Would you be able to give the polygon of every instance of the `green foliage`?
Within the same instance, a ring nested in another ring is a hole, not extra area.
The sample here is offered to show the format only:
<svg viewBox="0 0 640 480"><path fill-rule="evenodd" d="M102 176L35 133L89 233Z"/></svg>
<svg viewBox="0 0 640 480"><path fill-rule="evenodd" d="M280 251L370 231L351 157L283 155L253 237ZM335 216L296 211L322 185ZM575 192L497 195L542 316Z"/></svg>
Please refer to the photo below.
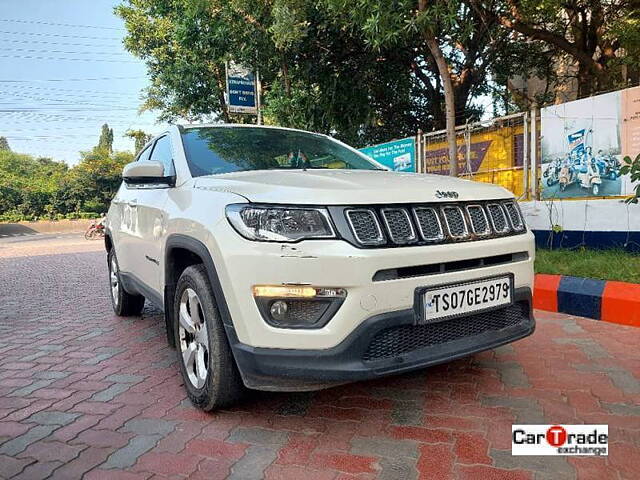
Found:
<svg viewBox="0 0 640 480"><path fill-rule="evenodd" d="M106 149L96 147L91 152L83 152L81 162L71 169L64 163L45 158L35 158L31 156L7 151L0 151L0 221L34 220L40 218L84 218L106 212L111 199L115 194L121 182L121 171L125 164L133 160L133 154L126 152L109 153Z"/></svg>
<svg viewBox="0 0 640 480"><path fill-rule="evenodd" d="M543 0L463 0L483 13L483 18L498 22L513 35L514 40L525 38L529 46L545 49L550 61L547 67L537 71L540 78L545 80L549 89L566 90L567 81L573 77L577 83L579 99L600 91L626 87L630 83L637 83L640 78L640 10L638 0Z"/></svg>
<svg viewBox="0 0 640 480"><path fill-rule="evenodd" d="M508 41L509 34L494 21L486 21L463 0L429 2L425 11L417 12L418 0L210 0L124 0L116 9L128 31L124 44L128 50L145 61L151 81L142 108L159 110L161 119L221 120L242 123L256 121L250 117L228 114L225 103L225 64L229 59L257 69L261 74L265 123L275 124L329 133L352 144L363 145L414 134L418 128L427 131L444 127L445 119L443 87L437 67L425 42L424 31L435 31L451 70L455 90L457 123L477 118L483 109L474 100L497 89L503 91L507 79L530 68L541 68L549 62L540 49L526 47L525 42ZM503 83L498 88L492 77Z"/></svg>
<svg viewBox="0 0 640 480"><path fill-rule="evenodd" d="M131 138L135 140L135 149L134 154L137 155L151 138L151 135L147 134L142 130L128 130L125 134L125 136Z"/></svg>
<svg viewBox="0 0 640 480"><path fill-rule="evenodd" d="M621 249L596 250L583 248L573 250L569 249L536 249L535 268L536 273L563 275L636 283L640 283L640 255L628 252Z"/></svg>
<svg viewBox="0 0 640 480"><path fill-rule="evenodd" d="M637 183L634 187L634 191L633 195L626 200L627 203L637 204L639 200L640 196L640 153L633 159L629 156L625 156L623 160L624 164L620 169L621 175L630 175L630 179L632 183Z"/></svg>
<svg viewBox="0 0 640 480"><path fill-rule="evenodd" d="M6 138L7 137L0 137L0 151L11 151L10 147Z"/></svg>
<svg viewBox="0 0 640 480"><path fill-rule="evenodd" d="M113 142L114 138L113 133L113 129L109 128L108 124L106 123L102 125L101 132L98 143L97 148L101 150L104 150L110 154L113 152Z"/></svg>

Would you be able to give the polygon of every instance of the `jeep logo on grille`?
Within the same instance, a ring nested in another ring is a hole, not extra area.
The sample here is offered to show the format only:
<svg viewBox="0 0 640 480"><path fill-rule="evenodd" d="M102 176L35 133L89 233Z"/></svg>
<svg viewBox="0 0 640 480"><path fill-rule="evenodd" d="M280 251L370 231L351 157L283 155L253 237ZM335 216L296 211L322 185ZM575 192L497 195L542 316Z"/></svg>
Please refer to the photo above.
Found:
<svg viewBox="0 0 640 480"><path fill-rule="evenodd" d="M437 198L452 198L457 199L459 195L457 192L453 191L443 191L437 190L435 194L436 199Z"/></svg>

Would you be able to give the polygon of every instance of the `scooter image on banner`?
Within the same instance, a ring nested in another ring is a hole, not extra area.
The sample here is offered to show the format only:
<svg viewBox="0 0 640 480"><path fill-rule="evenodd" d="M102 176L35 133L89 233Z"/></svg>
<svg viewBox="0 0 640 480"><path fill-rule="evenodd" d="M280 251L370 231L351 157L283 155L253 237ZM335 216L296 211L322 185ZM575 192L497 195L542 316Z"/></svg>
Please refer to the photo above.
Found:
<svg viewBox="0 0 640 480"><path fill-rule="evenodd" d="M552 160L547 168L544 172L543 175L546 179L547 186L552 186L558 183L559 179L560 172L562 165L561 159L557 158Z"/></svg>
<svg viewBox="0 0 640 480"><path fill-rule="evenodd" d="M616 180L620 175L620 164L618 160L614 155L610 154L604 154L600 149L596 158L596 163L601 177L610 180Z"/></svg>
<svg viewBox="0 0 640 480"><path fill-rule="evenodd" d="M571 184L576 183L582 188L591 190L592 195L596 196L599 194L602 181L598 167L595 160L591 154L591 147L588 147L582 152L581 159L578 164L573 158L578 158L578 156L570 154L569 158L564 161L561 169L559 175L560 190L563 191Z"/></svg>

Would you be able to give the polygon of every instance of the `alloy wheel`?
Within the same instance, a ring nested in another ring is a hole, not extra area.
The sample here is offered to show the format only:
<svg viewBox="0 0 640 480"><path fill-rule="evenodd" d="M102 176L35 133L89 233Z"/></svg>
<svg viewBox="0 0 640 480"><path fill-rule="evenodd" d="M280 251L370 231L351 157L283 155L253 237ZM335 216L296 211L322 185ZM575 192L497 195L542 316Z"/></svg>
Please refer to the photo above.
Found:
<svg viewBox="0 0 640 480"><path fill-rule="evenodd" d="M209 352L209 348L207 327L201 303L197 294L192 288L186 288L182 294L180 301L179 314L179 337L182 360L190 382L196 388L203 388L208 374Z"/></svg>
<svg viewBox="0 0 640 480"><path fill-rule="evenodd" d="M110 276L111 294L115 305L119 304L118 303L119 283L117 261L116 263L115 255L112 255L110 265Z"/></svg>

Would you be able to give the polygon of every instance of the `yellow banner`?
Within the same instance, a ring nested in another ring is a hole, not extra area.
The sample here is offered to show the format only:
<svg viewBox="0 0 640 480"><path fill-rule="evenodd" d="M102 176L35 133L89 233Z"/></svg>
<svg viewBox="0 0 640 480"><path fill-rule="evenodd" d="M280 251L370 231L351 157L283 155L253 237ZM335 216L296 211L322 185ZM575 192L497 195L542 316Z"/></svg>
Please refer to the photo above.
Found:
<svg viewBox="0 0 640 480"><path fill-rule="evenodd" d="M459 176L483 182L498 184L508 189L518 196L523 194L524 125L502 127L495 130L475 133L471 134L469 159L467 159L465 138L458 137L458 152L457 156ZM425 143L423 168L425 173L448 175L449 170L446 139L435 143Z"/></svg>

